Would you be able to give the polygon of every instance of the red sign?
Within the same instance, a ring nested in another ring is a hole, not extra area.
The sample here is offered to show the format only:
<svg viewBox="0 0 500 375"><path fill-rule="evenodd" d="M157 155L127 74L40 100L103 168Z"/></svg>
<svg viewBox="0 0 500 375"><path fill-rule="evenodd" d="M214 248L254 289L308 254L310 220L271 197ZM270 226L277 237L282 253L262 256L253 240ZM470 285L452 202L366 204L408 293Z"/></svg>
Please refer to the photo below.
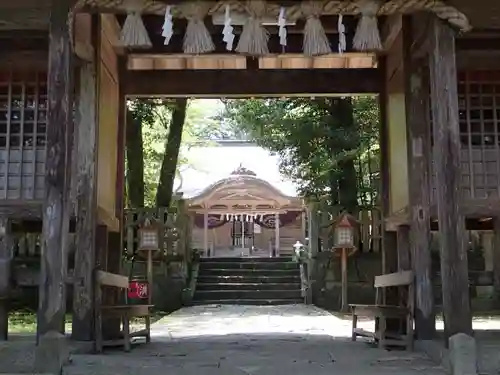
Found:
<svg viewBox="0 0 500 375"><path fill-rule="evenodd" d="M149 295L149 287L147 281L133 281L129 283L128 294L128 298L131 299L147 299Z"/></svg>

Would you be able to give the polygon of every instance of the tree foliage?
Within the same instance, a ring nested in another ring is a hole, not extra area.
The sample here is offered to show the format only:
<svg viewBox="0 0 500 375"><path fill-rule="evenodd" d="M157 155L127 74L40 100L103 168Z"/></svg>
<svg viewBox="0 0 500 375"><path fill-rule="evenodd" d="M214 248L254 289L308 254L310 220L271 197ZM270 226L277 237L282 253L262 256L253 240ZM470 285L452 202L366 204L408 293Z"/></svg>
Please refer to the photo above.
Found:
<svg viewBox="0 0 500 375"><path fill-rule="evenodd" d="M225 101L225 115L232 125L240 129L262 146L279 155L281 161L280 170L295 182L304 196L320 198L327 196L329 201L351 211L356 209L353 205L372 205L375 199L378 175L378 112L376 99L372 97L356 97L354 98L306 98L229 100Z"/></svg>
<svg viewBox="0 0 500 375"><path fill-rule="evenodd" d="M184 108L176 112L180 115L177 121L173 121L175 110L179 108L179 100L183 101L187 99L154 100L150 99L137 99L128 103L127 139L127 199L129 207L154 207L158 200L158 190L160 186L160 203L169 201L168 196L172 195L172 187L170 181L176 177L180 177L180 172L185 169L194 167L186 156L187 152L192 146L208 142L209 139L221 137L222 131L220 124L220 120L208 103L198 100L186 101L185 116L183 115ZM171 137L170 145L168 140L172 129L177 131L182 130L181 138ZM178 127L182 122L182 127Z"/></svg>

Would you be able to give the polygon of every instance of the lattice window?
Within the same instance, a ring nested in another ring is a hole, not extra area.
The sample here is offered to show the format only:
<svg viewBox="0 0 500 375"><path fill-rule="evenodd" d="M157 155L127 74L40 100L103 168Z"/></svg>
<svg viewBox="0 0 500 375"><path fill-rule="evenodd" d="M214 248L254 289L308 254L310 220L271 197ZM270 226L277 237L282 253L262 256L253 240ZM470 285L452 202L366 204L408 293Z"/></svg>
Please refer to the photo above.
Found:
<svg viewBox="0 0 500 375"><path fill-rule="evenodd" d="M0 199L22 199L35 200L43 199L44 189L44 175L47 114L47 95L46 72L30 70L16 71L5 71L0 71Z"/></svg>
<svg viewBox="0 0 500 375"><path fill-rule="evenodd" d="M461 159L462 171L462 182L464 186L464 192L469 193L471 198L484 198L492 196L499 196L500 180L500 162L499 135L500 125L499 121L500 115L500 71L467 71L459 74L458 79L460 135L462 147Z"/></svg>
<svg viewBox="0 0 500 375"><path fill-rule="evenodd" d="M470 198L479 199L491 197L500 197L500 71L466 71L458 73L459 126L461 146L461 181L464 198ZM432 200L435 204L435 185L434 183ZM432 140L432 120L431 122L431 142ZM435 174L433 170L433 178L435 182Z"/></svg>

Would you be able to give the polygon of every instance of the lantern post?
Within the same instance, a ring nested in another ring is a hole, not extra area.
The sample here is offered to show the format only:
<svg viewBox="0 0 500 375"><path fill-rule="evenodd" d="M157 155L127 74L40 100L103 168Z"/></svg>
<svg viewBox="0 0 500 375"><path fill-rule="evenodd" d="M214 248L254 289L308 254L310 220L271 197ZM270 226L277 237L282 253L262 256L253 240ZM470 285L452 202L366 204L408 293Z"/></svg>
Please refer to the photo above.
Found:
<svg viewBox="0 0 500 375"><path fill-rule="evenodd" d="M354 234L355 228L352 223L357 221L350 215L344 212L334 224L334 246L332 250L341 258L341 286L342 288L341 311L346 312L348 311L348 289L347 266L347 261L348 257L354 254L357 249L354 243Z"/></svg>
<svg viewBox="0 0 500 375"><path fill-rule="evenodd" d="M152 253L160 250L160 232L158 224L149 220L146 220L143 226L138 229L138 251L146 252L147 256L147 267L148 295L148 304L152 305L153 274L153 263L152 261L153 257Z"/></svg>

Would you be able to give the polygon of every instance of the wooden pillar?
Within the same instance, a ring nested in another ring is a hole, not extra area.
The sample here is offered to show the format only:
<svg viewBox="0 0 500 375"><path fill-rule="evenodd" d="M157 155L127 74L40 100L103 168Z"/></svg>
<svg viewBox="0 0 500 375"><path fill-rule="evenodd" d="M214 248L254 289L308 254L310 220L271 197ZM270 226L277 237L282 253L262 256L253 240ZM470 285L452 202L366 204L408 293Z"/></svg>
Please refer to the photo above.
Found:
<svg viewBox="0 0 500 375"><path fill-rule="evenodd" d="M245 219L244 215L241 215L241 242L242 252L245 247ZM243 257L243 252L242 255Z"/></svg>
<svg viewBox="0 0 500 375"><path fill-rule="evenodd" d="M37 333L39 338L51 331L60 332L64 325L66 288L65 284L67 262L66 251L68 243L70 208L70 182L71 152L73 137L73 96L72 55L70 37L68 27L68 14L72 5L73 0L52 0L49 30L48 98L45 182L45 194L43 214L41 274L39 289L40 293L39 304Z"/></svg>
<svg viewBox="0 0 500 375"><path fill-rule="evenodd" d="M10 220L4 217L0 218L0 341L4 341L8 339L8 325L9 305L9 301L11 290L11 272L12 248L11 225Z"/></svg>
<svg viewBox="0 0 500 375"><path fill-rule="evenodd" d="M430 219L430 157L431 153L428 99L429 93L427 67L425 59L417 59L412 56L412 47L414 43L413 30L427 23L414 16L410 20L409 16L403 21L406 116L409 187L409 199L410 205L409 216L411 228L409 235L410 251L412 259L411 263L415 278L415 331L418 339L432 339L435 334L435 320L432 278L430 240L431 242Z"/></svg>
<svg viewBox="0 0 500 375"><path fill-rule="evenodd" d="M398 255L397 257L398 271L411 270L410 241L410 227L407 225L400 225L397 229L397 251Z"/></svg>
<svg viewBox="0 0 500 375"><path fill-rule="evenodd" d="M442 286L445 333L446 338L459 333L472 334L472 318L469 297L468 269L467 258L467 245L465 239L465 220L459 209L459 204L461 199L460 180L460 146L458 114L457 75L455 56L455 33L450 26L441 21L437 17L433 17L430 27L430 54L429 65L430 69L434 148L433 154L436 176L436 186L440 240Z"/></svg>
<svg viewBox="0 0 500 375"><path fill-rule="evenodd" d="M276 213L275 216L275 256L279 256L280 254L280 222L279 213Z"/></svg>
<svg viewBox="0 0 500 375"><path fill-rule="evenodd" d="M204 237L203 235L204 241L204 252L205 256L208 256L208 212L209 211L205 210L204 215Z"/></svg>
<svg viewBox="0 0 500 375"><path fill-rule="evenodd" d="M59 373L68 357L64 347L66 340L63 334L65 320L67 257L70 212L71 160L74 126L73 121L73 87L71 38L69 28L68 16L74 0L54 0L51 2L49 32L48 95L45 177L45 196L42 216L43 220L41 251L41 265L39 285L39 307L37 317L37 348L35 362L37 372Z"/></svg>
<svg viewBox="0 0 500 375"><path fill-rule="evenodd" d="M379 95L380 125L379 134L380 132L380 152L381 174L381 182L380 186L381 192L382 229L381 244L382 255L381 273L388 273L397 271L397 244L396 233L385 231L386 226L385 219L390 215L390 200L389 191L390 187L389 152L389 134L387 120L387 103L388 99L387 88L386 58L381 56L378 68L384 78Z"/></svg>
<svg viewBox="0 0 500 375"><path fill-rule="evenodd" d="M125 175L126 167L125 163L126 145L126 136L127 118L126 114L127 110L127 102L125 94L125 83L124 83L127 67L127 60L126 56L118 56L119 99L118 108L118 122L117 145L118 143L117 157L116 196L115 209L116 215L119 219L121 224L121 230L123 230L125 199Z"/></svg>
<svg viewBox="0 0 500 375"><path fill-rule="evenodd" d="M341 312L349 312L348 299L348 278L347 267L348 249L344 248L341 251L341 289L342 287L341 294Z"/></svg>
<svg viewBox="0 0 500 375"><path fill-rule="evenodd" d="M493 257L493 282L495 294L495 305L500 306L500 217L496 217L494 220L493 243L493 254L492 259Z"/></svg>
<svg viewBox="0 0 500 375"><path fill-rule="evenodd" d="M90 341L94 339L93 321L94 315L93 274L96 262L96 247L95 243L97 215L97 150L98 124L97 117L98 109L97 71L96 67L97 53L94 49L93 59L89 61L82 61L80 65L77 121L78 125L77 131L77 171L76 218L76 240L73 299L72 339L80 341ZM97 17L93 17L94 28L94 34L97 34L96 21Z"/></svg>

